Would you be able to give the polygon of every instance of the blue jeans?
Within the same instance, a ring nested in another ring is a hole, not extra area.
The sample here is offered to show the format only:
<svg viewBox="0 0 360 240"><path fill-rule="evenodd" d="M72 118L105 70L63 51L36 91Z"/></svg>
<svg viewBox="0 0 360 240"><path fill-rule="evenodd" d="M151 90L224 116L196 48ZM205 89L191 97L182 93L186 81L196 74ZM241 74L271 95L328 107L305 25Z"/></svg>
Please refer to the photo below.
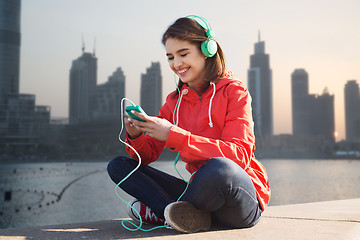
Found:
<svg viewBox="0 0 360 240"><path fill-rule="evenodd" d="M260 219L262 211L258 202L254 186L248 174L239 166L231 160L224 158L219 157L210 159L202 166L198 170L194 175L188 189L180 200L192 203L196 208L201 210L210 211L212 216L212 222L224 227L241 228L253 227ZM149 166L141 165L127 180L120 184L120 188L152 209L155 214L160 218L164 219L164 210L167 205L176 201L183 192L186 187L186 182L178 178ZM109 162L107 169L111 179L117 184L137 166L138 162L133 159L126 157L117 157Z"/></svg>

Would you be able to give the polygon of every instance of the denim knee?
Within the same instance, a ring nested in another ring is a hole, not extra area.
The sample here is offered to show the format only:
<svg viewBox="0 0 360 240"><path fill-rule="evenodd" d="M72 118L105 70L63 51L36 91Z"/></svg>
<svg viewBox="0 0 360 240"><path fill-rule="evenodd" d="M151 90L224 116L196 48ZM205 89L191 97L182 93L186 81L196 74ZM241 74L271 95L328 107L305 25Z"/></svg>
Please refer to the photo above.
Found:
<svg viewBox="0 0 360 240"><path fill-rule="evenodd" d="M133 159L128 157L121 156L117 156L119 157L116 157L109 162L107 166L107 171L110 177L114 182L118 182L119 180L120 179L127 175L129 172L137 166L137 162Z"/></svg>
<svg viewBox="0 0 360 240"><path fill-rule="evenodd" d="M222 180L227 182L232 179L230 178L233 176L238 176L238 172L240 168L235 162L229 159L221 157L217 157L215 158L209 159L206 164L205 164L201 167L207 170L205 174L210 177L213 176L211 177L217 176L218 180Z"/></svg>
<svg viewBox="0 0 360 240"><path fill-rule="evenodd" d="M224 204L229 205L235 204L235 202L239 200L239 195L237 195L238 189L245 189L257 202L255 188L248 174L238 165L233 161L226 158L218 157L210 159L202 166L199 169L194 176L188 190L184 196L183 199L190 201L195 206L201 209L213 211L223 206Z"/></svg>

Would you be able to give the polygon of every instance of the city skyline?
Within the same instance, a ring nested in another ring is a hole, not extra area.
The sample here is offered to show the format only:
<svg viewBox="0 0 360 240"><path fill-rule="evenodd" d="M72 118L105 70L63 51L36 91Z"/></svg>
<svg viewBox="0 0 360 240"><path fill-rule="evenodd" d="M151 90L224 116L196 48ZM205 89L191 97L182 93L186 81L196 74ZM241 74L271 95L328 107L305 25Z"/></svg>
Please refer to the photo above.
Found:
<svg viewBox="0 0 360 240"><path fill-rule="evenodd" d="M223 48L229 69L247 85L246 77L249 66L249 60L260 29L262 40L266 42L267 52L270 56L270 66L273 71L273 88L274 134L291 133L291 73L298 68L303 68L308 72L310 93L321 94L324 88L328 87L330 93L335 95L335 128L339 135L338 140L345 138L344 103L344 87L347 80L360 80L360 47L357 43L360 39L360 33L355 29L360 18L356 13L360 8L358 1L334 1L330 3L325 1L293 3L285 1L256 1L250 2L230 1L213 12L203 6L210 1L189 2L187 9L178 9L171 2L161 1L160 5L143 1L139 9L139 3L130 2L123 5L118 1L109 1L107 5L97 1L88 1L49 3L43 0L29 1L24 0L22 4L22 22L20 78L20 92L36 94L36 105L50 105L52 117L68 117L68 79L71 60L81 55L81 36L84 36L85 51L90 52L95 48L98 59L98 83L104 83L116 67L122 67L127 80L126 97L139 104L140 82L141 75L151 62L160 62L163 81L163 100L170 91L175 89L173 74L167 65L164 49L160 41L163 32L176 18L190 14L196 14L206 17L216 32L215 38Z"/></svg>

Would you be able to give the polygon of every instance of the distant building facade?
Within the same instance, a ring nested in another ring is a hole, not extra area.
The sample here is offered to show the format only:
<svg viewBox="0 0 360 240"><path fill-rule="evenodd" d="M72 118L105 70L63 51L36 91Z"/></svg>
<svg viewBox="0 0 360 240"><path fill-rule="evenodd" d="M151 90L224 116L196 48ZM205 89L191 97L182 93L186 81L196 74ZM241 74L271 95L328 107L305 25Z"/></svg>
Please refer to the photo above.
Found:
<svg viewBox="0 0 360 240"><path fill-rule="evenodd" d="M51 110L49 106L39 106L35 105L35 95L31 94L8 94L0 109L0 143L4 143L8 145L16 145L18 146L33 145L41 142L43 137L45 136L50 126L50 114Z"/></svg>
<svg viewBox="0 0 360 240"><path fill-rule="evenodd" d="M111 118L120 118L120 105L121 99L125 98L125 76L121 68L119 66L113 74L109 77L107 82L102 84L97 85L96 90L92 93L90 103L92 118L96 120L100 119Z"/></svg>
<svg viewBox="0 0 360 240"><path fill-rule="evenodd" d="M7 149L10 146L24 146L37 144L45 134L49 127L50 117L50 107L46 106L35 106L35 95L31 94L23 94L19 93L20 75L20 57L21 35L20 31L21 15L21 0L16 0L10 1L4 0L0 0L0 90L0 147L6 146Z"/></svg>
<svg viewBox="0 0 360 240"><path fill-rule="evenodd" d="M326 87L321 95L310 95L314 100L313 104L314 108L312 111L313 115L312 122L313 120L314 124L312 128L314 135L322 135L326 137L326 139L332 142L335 142L335 135L334 137L335 129L334 96L330 94L328 89Z"/></svg>
<svg viewBox="0 0 360 240"><path fill-rule="evenodd" d="M120 127L120 105L121 99L125 97L125 74L119 66L108 78L108 82L97 84L97 59L94 54L83 52L82 56L73 61L70 71L69 108L69 124L65 127L64 132L65 144L64 148L68 158L77 159L92 159L90 158L100 159L120 151L118 138Z"/></svg>
<svg viewBox="0 0 360 240"><path fill-rule="evenodd" d="M160 62L153 62L150 67L146 69L146 73L141 75L141 88L140 92L141 106L144 111L149 115L153 116L157 116L162 105L162 79L160 66Z"/></svg>
<svg viewBox="0 0 360 240"><path fill-rule="evenodd" d="M248 88L252 98L252 111L255 127L255 136L273 136L273 107L272 84L272 71L270 67L269 55L265 53L265 42L260 40L260 33L258 43L255 43L255 50L254 54L250 56L250 67L248 70Z"/></svg>
<svg viewBox="0 0 360 240"><path fill-rule="evenodd" d="M344 91L345 103L345 112L346 136L346 140L350 142L360 142L360 99L359 84L355 81L357 80L349 80L345 85Z"/></svg>
<svg viewBox="0 0 360 240"><path fill-rule="evenodd" d="M94 54L85 52L83 48L83 53L80 57L73 61L71 67L69 76L70 80L69 87L69 124L75 124L91 120L90 98L92 93L94 92L97 84L97 59Z"/></svg>
<svg viewBox="0 0 360 240"><path fill-rule="evenodd" d="M324 136L325 139L333 143L335 140L334 134L335 130L334 111L334 95L330 94L326 87L321 95L309 94L308 73L303 69L295 69L291 75L292 103L292 115L293 135L298 136Z"/></svg>

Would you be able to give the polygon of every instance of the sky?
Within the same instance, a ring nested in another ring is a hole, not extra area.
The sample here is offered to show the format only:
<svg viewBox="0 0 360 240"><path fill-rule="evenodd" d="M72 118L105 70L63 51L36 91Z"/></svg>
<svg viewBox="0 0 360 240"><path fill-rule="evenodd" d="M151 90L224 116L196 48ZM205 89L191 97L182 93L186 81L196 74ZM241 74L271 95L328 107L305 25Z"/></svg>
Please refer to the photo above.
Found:
<svg viewBox="0 0 360 240"><path fill-rule="evenodd" d="M247 85L247 74L250 56L254 51L254 45L258 40L260 31L261 40L265 42L265 52L270 55L270 65L273 75L274 134L292 134L291 93L291 73L298 68L304 68L309 74L309 94L321 94L326 86L330 93L335 95L335 130L338 134L336 140L345 139L344 108L344 86L348 80L357 80L360 84L360 1L356 0L228 0L220 1L186 0L180 1L158 0L133 0L129 1L115 0L65 0L59 1L37 0L22 0L21 38L20 93L36 94L36 104L51 106L51 118L68 117L69 91L69 72L72 61L82 55L82 41L86 52L95 52L98 62L98 84L106 82L108 78L118 67L122 68L126 77L126 96L139 105L140 81L141 75L154 62L160 62L163 80L163 102L168 93L175 89L174 77L168 65L164 47L161 43L162 34L177 18L193 14L204 17L208 20L216 34L215 38L221 46L224 52L228 69Z"/></svg>

